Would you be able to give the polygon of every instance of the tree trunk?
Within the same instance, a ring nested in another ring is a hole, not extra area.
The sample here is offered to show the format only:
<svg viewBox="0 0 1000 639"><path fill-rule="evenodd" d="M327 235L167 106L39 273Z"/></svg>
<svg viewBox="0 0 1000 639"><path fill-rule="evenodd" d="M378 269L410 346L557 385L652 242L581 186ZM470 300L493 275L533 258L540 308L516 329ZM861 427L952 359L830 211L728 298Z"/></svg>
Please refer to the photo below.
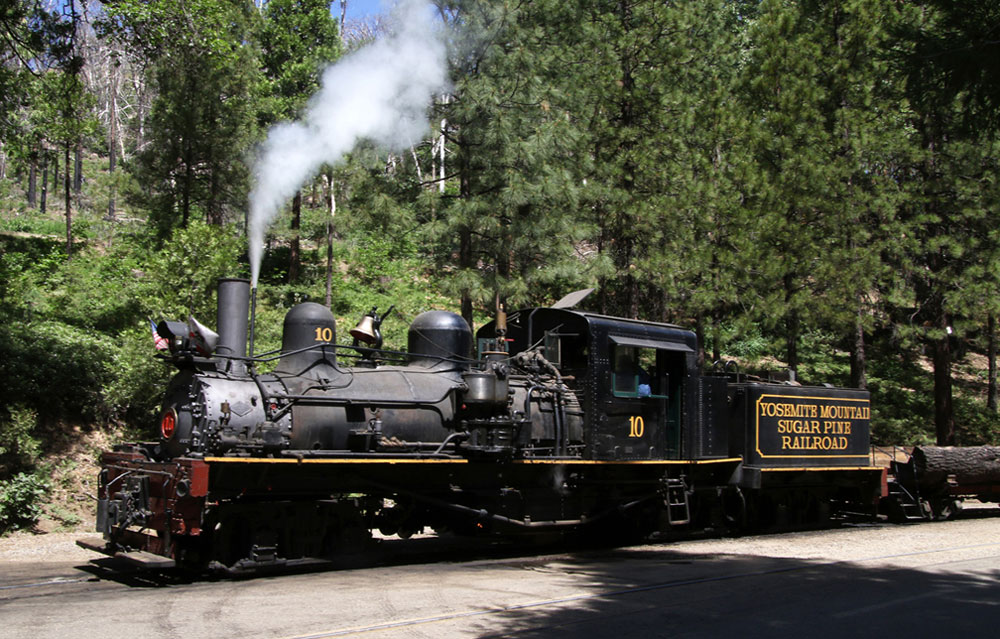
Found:
<svg viewBox="0 0 1000 639"><path fill-rule="evenodd" d="M184 169L181 198L182 219L181 228L187 228L190 211L190 204L194 179L193 170L191 143L188 139L184 141L184 155L183 159L184 165Z"/></svg>
<svg viewBox="0 0 1000 639"><path fill-rule="evenodd" d="M439 132L440 134L437 141L432 149L432 180L437 178L437 183L438 192L443 195L446 189L446 144L447 122L447 118L442 118L440 122ZM441 95L441 103L445 108L450 102L450 95L446 93Z"/></svg>
<svg viewBox="0 0 1000 639"><path fill-rule="evenodd" d="M639 282L632 269L634 265L632 258L634 258L634 242L629 242L629 261L626 282L628 294L628 317L632 319L639 319L640 295Z"/></svg>
<svg viewBox="0 0 1000 639"><path fill-rule="evenodd" d="M464 272L473 268L472 230L467 223L463 223L459 230L459 270ZM460 174L459 183L459 196L464 202L472 197L472 177L467 154L463 153L459 170ZM474 333L473 306L471 292L464 286L461 292L461 314ZM465 148L464 139L458 143L460 148Z"/></svg>
<svg viewBox="0 0 1000 639"><path fill-rule="evenodd" d="M721 349L721 320L724 314L721 301L721 296L719 292L722 287L719 280L722 269L720 265L719 254L722 249L719 243L718 234L708 239L713 246L711 259L712 279L712 285L715 292L713 306L710 313L711 328L713 343L711 363L720 362L722 358ZM721 150L716 146L713 162L714 167L719 170L721 163ZM719 223L716 219L716 229L720 228Z"/></svg>
<svg viewBox="0 0 1000 639"><path fill-rule="evenodd" d="M215 147L212 143L204 146L205 160L205 165L209 173L209 189L206 203L208 223L217 226L222 226L224 222L224 213L219 201L222 188L220 181L221 166L215 163ZM212 101L209 112L209 122L216 122L218 118L214 101Z"/></svg>
<svg viewBox="0 0 1000 639"><path fill-rule="evenodd" d="M82 188L82 144L78 142L74 151L74 162L73 185L73 192L78 196L80 195Z"/></svg>
<svg viewBox="0 0 1000 639"><path fill-rule="evenodd" d="M933 342L934 390L935 424L936 439L938 446L951 446L955 444L955 431L953 407L951 368L952 363L951 338L947 333ZM942 315L942 328L947 331L947 316Z"/></svg>
<svg viewBox="0 0 1000 639"><path fill-rule="evenodd" d="M610 241L609 237L610 233L607 225L608 216L599 203L595 208L596 218L599 230L597 241L597 252L599 256L604 256L612 251L609 247ZM600 313L603 315L609 315L610 299L610 279L603 276L598 279L598 296ZM614 259L613 253L611 259Z"/></svg>
<svg viewBox="0 0 1000 639"><path fill-rule="evenodd" d="M858 315L858 319L855 325L855 330L850 349L851 387L861 389L867 389L866 361L864 328L861 319L862 312L859 308Z"/></svg>
<svg viewBox="0 0 1000 639"><path fill-rule="evenodd" d="M721 313L717 310L714 310L712 317L712 328L711 326L713 340L712 359L712 363L721 361L722 357L721 350L721 345L722 339L721 334L720 317Z"/></svg>
<svg viewBox="0 0 1000 639"><path fill-rule="evenodd" d="M944 447L924 446L913 449L913 458L918 480L922 485L937 484L953 475L958 484L970 485L979 484L995 484L1000 481L1000 447L992 446L964 447Z"/></svg>
<svg viewBox="0 0 1000 639"><path fill-rule="evenodd" d="M788 368L797 378L799 362L797 349L799 332L800 321L797 313L793 312L788 316L786 324L787 331L786 358Z"/></svg>
<svg viewBox="0 0 1000 639"><path fill-rule="evenodd" d="M132 84L136 97L136 114L134 120L138 125L136 136L136 150L141 151L145 146L145 123L147 119L147 115L148 107L147 103L149 100L147 88L140 77L140 74L132 74ZM124 146L120 151L124 156Z"/></svg>
<svg viewBox="0 0 1000 639"><path fill-rule="evenodd" d="M423 174L420 165L419 159L415 151L415 147L411 145L410 149L411 151L411 157L413 158L415 166L415 170L418 184L423 184Z"/></svg>
<svg viewBox="0 0 1000 639"><path fill-rule="evenodd" d="M947 263L944 249L929 247L934 245L928 241L926 270L917 282L918 299L925 301L927 325L940 330L940 336L931 340L934 372L934 408L936 441L939 446L949 446L955 444L955 438L951 370L952 363L951 342L951 328L944 298L945 283L941 280ZM928 198L926 214L940 215L945 220L948 216L939 210L940 204L936 190L943 178L937 170L937 131L941 130L940 122L923 121L923 137L926 154L923 166L923 192ZM948 232L938 225L932 225L930 231L931 237Z"/></svg>
<svg viewBox="0 0 1000 639"><path fill-rule="evenodd" d="M332 255L333 245L334 222L336 210L336 200L334 188L334 183L332 169L327 174L327 183L329 187L329 218L327 223L326 244L327 250L326 273L325 305L330 309L332 302L333 253Z"/></svg>
<svg viewBox="0 0 1000 639"><path fill-rule="evenodd" d="M706 353L705 346L705 335L704 316L700 312L696 317L695 322L696 341L698 345L697 360L697 365L699 370L704 370L705 366Z"/></svg>
<svg viewBox="0 0 1000 639"><path fill-rule="evenodd" d="M472 269L472 243L471 230L464 224L460 230L459 247L459 266L460 270ZM471 330L474 324L473 319L473 308L471 295L467 288L463 288L461 295L461 314L468 324Z"/></svg>
<svg viewBox="0 0 1000 639"><path fill-rule="evenodd" d="M73 242L72 231L72 215L71 202L72 192L70 160L70 144L66 143L64 147L64 186L65 206L66 228L66 246L67 260L72 257Z"/></svg>
<svg viewBox="0 0 1000 639"><path fill-rule="evenodd" d="M288 273L288 279L289 283L296 282L299 278L301 265L299 232L301 223L301 211L302 199L301 190L297 190L293 198L292 205L292 218L290 227L292 234L290 249L290 259Z"/></svg>
<svg viewBox="0 0 1000 639"><path fill-rule="evenodd" d="M995 413L997 412L997 377L996 354L997 349L996 340L996 317L991 313L988 318L988 344L987 348L988 364L988 380L987 405L988 409Z"/></svg>
<svg viewBox="0 0 1000 639"><path fill-rule="evenodd" d="M116 150L117 140L117 106L118 72L119 64L117 54L113 52L110 67L110 83L108 104L109 112L108 142L109 156L109 168L110 188L107 213L108 220L113 221L116 215L116 187L115 174L117 159Z"/></svg>
<svg viewBox="0 0 1000 639"><path fill-rule="evenodd" d="M48 154L44 153L42 157L42 177L40 197L40 212L44 215L47 211L48 174Z"/></svg>
<svg viewBox="0 0 1000 639"><path fill-rule="evenodd" d="M438 162L439 176L438 190L440 194L444 194L446 190L446 142L447 120L443 118L440 125L441 134L438 152L439 156ZM446 105L449 101L446 95L444 102Z"/></svg>
<svg viewBox="0 0 1000 639"><path fill-rule="evenodd" d="M634 273L637 249L637 240L632 226L635 222L629 210L623 219L619 218L619 233L618 237L621 260L617 266L624 272L626 297L624 307L629 318L638 319L640 302L638 279ZM632 131L637 120L635 103L636 79L633 70L640 66L636 61L634 52L624 48L620 53L619 63L621 72L621 98L618 105L620 121L625 131ZM630 132L622 145L622 152L625 159L619 186L632 199L637 189L638 167L632 153L637 139ZM623 2L617 5L620 12L619 18L622 29L627 34L631 32L633 14L631 3Z"/></svg>
<svg viewBox="0 0 1000 639"><path fill-rule="evenodd" d="M107 213L108 220L113 221L116 215L116 183L114 179L117 161L114 134L114 123L110 128L112 132L109 142L109 166L110 188Z"/></svg>
<svg viewBox="0 0 1000 639"><path fill-rule="evenodd" d="M37 198L36 194L37 184L37 165L36 160L32 159L29 166L27 201L29 208L34 208L37 204Z"/></svg>
<svg viewBox="0 0 1000 639"><path fill-rule="evenodd" d="M786 312L786 359L787 365L790 371L797 375L799 362L797 348L800 329L800 320L799 315L796 309L792 308L792 300L794 289L794 282L792 274L784 277Z"/></svg>

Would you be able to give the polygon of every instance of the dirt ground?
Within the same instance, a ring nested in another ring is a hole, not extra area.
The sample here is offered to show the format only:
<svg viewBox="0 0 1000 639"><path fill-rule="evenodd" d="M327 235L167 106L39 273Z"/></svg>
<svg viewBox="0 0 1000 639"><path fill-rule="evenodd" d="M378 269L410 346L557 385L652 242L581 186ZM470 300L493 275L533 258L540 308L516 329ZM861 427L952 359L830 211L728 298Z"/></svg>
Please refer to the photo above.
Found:
<svg viewBox="0 0 1000 639"><path fill-rule="evenodd" d="M88 430L75 426L68 430L44 461L49 468L50 491L43 507L43 515L31 530L17 531L0 538L0 562L44 562L87 561L97 555L74 545L77 538L94 535L99 452L110 447L110 435L100 429Z"/></svg>
<svg viewBox="0 0 1000 639"><path fill-rule="evenodd" d="M52 452L42 462L50 468L49 475L50 490L43 508L43 514L33 529L33 533L73 532L93 530L96 507L97 481L99 470L98 462L100 451L111 448L111 434L99 429L89 430L76 426L64 434Z"/></svg>
<svg viewBox="0 0 1000 639"><path fill-rule="evenodd" d="M77 547L74 541L78 538L97 535L88 531L39 533L20 531L0 538L0 563L70 562L75 561L85 562L100 556L93 552Z"/></svg>

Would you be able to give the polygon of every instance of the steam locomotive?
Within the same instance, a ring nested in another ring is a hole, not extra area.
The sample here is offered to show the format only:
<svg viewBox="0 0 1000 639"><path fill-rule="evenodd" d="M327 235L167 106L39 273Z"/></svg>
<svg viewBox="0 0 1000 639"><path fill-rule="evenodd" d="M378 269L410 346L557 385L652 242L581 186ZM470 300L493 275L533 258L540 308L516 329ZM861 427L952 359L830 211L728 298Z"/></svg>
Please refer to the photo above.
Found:
<svg viewBox="0 0 1000 639"><path fill-rule="evenodd" d="M474 334L460 316L444 311L423 312L409 326L406 353L382 350L380 324L386 318L373 309L351 333L352 344L337 344L335 320L327 308L309 301L292 308L285 316L281 352L254 356L250 283L228 278L218 284L218 334L195 322L160 322L158 332L170 345L166 359L178 369L164 396L158 441L123 444L101 455L97 525L104 540L88 547L147 565L211 566L239 570L332 558L363 546L373 530L405 538L426 528L463 535L582 534L631 539L695 528L741 529L771 523L819 523L840 512L871 512L886 493L886 471L869 463L870 400L867 391L766 382L743 375L733 366L698 369L696 334L673 325L612 317L576 310L580 295L571 295L552 306L502 313ZM271 373L257 372L268 359L278 362Z"/></svg>

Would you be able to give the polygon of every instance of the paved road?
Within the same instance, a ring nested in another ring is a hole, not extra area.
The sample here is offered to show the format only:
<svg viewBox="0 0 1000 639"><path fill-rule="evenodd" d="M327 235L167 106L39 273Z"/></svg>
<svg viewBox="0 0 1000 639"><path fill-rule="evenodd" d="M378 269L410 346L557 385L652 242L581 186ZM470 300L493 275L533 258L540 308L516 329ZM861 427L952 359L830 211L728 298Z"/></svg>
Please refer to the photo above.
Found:
<svg viewBox="0 0 1000 639"><path fill-rule="evenodd" d="M222 638L427 637L437 639L452 637L788 637L818 639L829 637L996 637L1000 632L1000 514L991 510L971 519L915 526L864 526L827 531L643 546L616 550L485 559L261 577L253 579L188 582L175 578L112 573L100 566L58 563L0 565L0 637L66 638L92 636L136 639L145 637Z"/></svg>

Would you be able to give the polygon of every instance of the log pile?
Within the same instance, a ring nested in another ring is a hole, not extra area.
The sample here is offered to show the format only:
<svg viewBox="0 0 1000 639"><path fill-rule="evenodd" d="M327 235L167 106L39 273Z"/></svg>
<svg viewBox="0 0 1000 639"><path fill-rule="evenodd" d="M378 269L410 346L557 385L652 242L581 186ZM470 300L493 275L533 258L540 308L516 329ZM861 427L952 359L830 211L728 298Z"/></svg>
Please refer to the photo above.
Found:
<svg viewBox="0 0 1000 639"><path fill-rule="evenodd" d="M922 446L914 449L912 457L917 474L918 481L922 485L938 484L952 477L958 485L980 485L1000 483L1000 446L950 447Z"/></svg>

